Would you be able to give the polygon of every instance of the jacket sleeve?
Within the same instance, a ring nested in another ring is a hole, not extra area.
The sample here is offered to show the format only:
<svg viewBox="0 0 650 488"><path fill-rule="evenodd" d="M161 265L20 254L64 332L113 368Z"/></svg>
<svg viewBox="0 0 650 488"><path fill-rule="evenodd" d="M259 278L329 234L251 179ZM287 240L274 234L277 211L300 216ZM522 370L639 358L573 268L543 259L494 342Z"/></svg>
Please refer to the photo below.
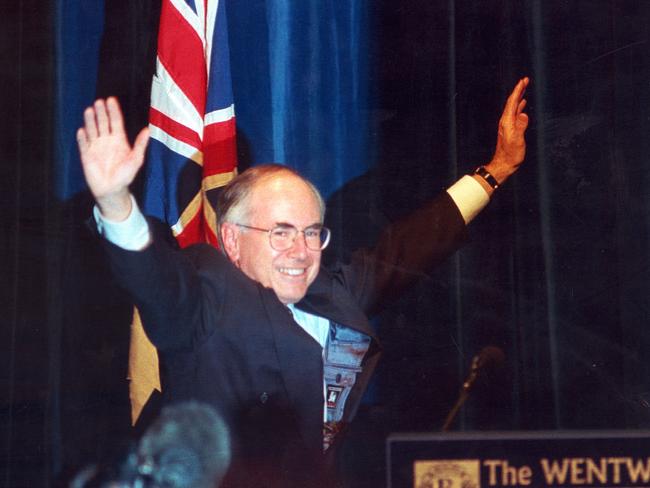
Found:
<svg viewBox="0 0 650 488"><path fill-rule="evenodd" d="M213 323L219 313L224 291L219 285L227 281L218 275L220 271L225 272L225 259L219 251L207 245L197 245L181 251L168 236L168 229L160 222L150 218L149 223L152 233L152 243L141 251L127 251L103 239L113 275L120 286L129 294L140 313L147 336L159 350L190 348L208 332L206 324ZM202 260L213 261L211 268L211 279L207 281L197 263ZM210 302L210 307L206 306L206 300Z"/></svg>
<svg viewBox="0 0 650 488"><path fill-rule="evenodd" d="M467 239L466 226L458 208L447 193L444 192L436 198L406 217L390 225L382 231L377 243L373 248L355 251L349 264L339 266L332 270L333 279L341 281L364 311L370 315L376 313L383 303L398 296L405 288L424 275L460 247Z"/></svg>

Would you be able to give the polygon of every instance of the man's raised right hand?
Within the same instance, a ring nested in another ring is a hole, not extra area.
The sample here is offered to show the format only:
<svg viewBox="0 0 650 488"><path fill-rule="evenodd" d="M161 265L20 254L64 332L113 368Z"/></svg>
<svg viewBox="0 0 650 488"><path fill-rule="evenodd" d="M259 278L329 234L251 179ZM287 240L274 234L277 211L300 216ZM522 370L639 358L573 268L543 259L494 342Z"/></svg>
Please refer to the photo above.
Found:
<svg viewBox="0 0 650 488"><path fill-rule="evenodd" d="M100 211L105 218L115 221L121 221L129 216L131 209L131 201L129 187L143 163L145 152L149 137L149 131L147 127L140 131L132 148L129 143L124 127L123 118L117 98L111 97L106 100L99 99L84 111L84 127L77 130L77 139L84 173L87 184L96 201Z"/></svg>

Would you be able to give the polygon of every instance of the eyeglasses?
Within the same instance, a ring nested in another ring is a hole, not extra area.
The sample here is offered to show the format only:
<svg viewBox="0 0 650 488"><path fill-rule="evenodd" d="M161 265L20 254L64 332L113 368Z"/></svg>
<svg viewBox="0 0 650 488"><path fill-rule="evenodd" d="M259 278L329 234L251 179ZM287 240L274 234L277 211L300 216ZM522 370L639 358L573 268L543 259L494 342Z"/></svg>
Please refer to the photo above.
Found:
<svg viewBox="0 0 650 488"><path fill-rule="evenodd" d="M295 227L291 225L279 225L269 229L260 228L242 224L235 224L244 228L268 233L271 247L277 251L286 251L292 247L298 234L303 233L306 246L309 250L318 251L325 249L329 243L331 235L330 230L326 227L319 225L311 226L303 230L299 230Z"/></svg>

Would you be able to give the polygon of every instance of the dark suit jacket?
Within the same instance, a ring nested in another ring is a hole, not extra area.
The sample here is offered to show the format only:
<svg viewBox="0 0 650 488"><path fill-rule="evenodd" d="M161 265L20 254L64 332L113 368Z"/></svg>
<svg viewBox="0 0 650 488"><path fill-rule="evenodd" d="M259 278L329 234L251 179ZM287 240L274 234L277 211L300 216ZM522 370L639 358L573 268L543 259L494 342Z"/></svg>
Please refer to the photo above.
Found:
<svg viewBox="0 0 650 488"><path fill-rule="evenodd" d="M323 381L322 348L294 321L290 312L277 298L274 292L249 279L229 262L223 254L208 245L192 246L180 252L167 244L153 222L153 243L143 251L131 252L106 243L115 276L132 297L140 312L146 332L161 354L164 397L167 402L195 399L212 404L224 416L232 431L234 462L230 475L231 486L316 486L322 474ZM444 193L416 213L386 229L375 248L356 252L349 263L322 270L298 307L369 335L373 340L346 406L344 421L352 420L380 354L380 346L366 318L404 287L457 248L465 234L465 225L457 208L449 196Z"/></svg>

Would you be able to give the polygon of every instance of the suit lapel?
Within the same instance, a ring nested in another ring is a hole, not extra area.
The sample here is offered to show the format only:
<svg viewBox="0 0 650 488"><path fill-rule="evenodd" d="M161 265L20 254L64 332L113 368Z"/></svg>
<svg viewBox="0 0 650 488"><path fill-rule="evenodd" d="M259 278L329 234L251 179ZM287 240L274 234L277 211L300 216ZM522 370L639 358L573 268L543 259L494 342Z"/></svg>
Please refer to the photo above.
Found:
<svg viewBox="0 0 650 488"><path fill-rule="evenodd" d="M378 344L378 340L374 331L370 326L367 318L365 314L353 300L349 292L340 287L336 287L327 273L322 269L315 280L310 287L307 295L297 306L307 312L324 317L331 321L350 327L369 336Z"/></svg>
<svg viewBox="0 0 650 488"><path fill-rule="evenodd" d="M272 330L278 359L289 399L294 407L302 437L309 448L322 449L323 409L324 405L322 351L320 345L294 321L289 309L278 300L273 291L262 288L262 296ZM321 272L309 290L308 295L297 306L303 310L355 329L368 335L374 340L371 349L368 353L363 372L357 380L357 385L348 401L344 418L347 422L353 417L379 356L379 343L364 314L352 300L350 295L343 291L337 293L328 277Z"/></svg>
<svg viewBox="0 0 650 488"><path fill-rule="evenodd" d="M278 301L274 293L266 290L262 294L274 338L277 355L290 403L294 407L301 434L309 448L322 449L323 397L322 349L318 343L293 320L291 313L287 307Z"/></svg>

